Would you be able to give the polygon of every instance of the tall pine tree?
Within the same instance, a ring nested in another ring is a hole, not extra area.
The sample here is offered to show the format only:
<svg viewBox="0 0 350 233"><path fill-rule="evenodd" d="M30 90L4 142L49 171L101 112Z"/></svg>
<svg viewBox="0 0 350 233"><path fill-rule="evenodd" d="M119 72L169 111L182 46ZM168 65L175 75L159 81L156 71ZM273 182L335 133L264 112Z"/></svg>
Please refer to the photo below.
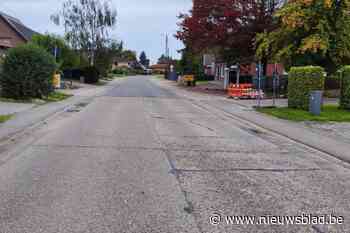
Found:
<svg viewBox="0 0 350 233"><path fill-rule="evenodd" d="M139 57L140 62L143 66L148 67L149 65L149 60L148 60L145 52L143 50L140 55L140 59Z"/></svg>

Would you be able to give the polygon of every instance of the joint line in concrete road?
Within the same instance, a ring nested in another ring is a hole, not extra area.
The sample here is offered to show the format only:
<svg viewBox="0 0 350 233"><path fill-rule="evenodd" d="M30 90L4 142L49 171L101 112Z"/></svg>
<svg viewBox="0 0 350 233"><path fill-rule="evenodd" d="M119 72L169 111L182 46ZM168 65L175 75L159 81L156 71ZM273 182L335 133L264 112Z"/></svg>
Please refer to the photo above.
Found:
<svg viewBox="0 0 350 233"><path fill-rule="evenodd" d="M310 168L302 169L292 169L294 168L286 169L278 169L270 168L272 169L258 168L233 168L229 169L204 169L200 170L182 169L176 169L176 173L178 174L185 173L210 173L229 172L263 172L278 173L297 172L306 172L325 171L330 171L331 169Z"/></svg>

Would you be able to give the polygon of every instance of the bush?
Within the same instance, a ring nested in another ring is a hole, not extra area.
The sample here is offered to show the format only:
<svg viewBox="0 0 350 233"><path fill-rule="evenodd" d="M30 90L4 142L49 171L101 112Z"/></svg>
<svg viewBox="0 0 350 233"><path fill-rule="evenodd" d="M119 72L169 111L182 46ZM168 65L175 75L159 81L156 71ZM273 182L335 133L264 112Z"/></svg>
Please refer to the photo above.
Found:
<svg viewBox="0 0 350 233"><path fill-rule="evenodd" d="M116 68L112 70L112 73L118 75L123 75L127 74L128 70L127 72L126 68Z"/></svg>
<svg viewBox="0 0 350 233"><path fill-rule="evenodd" d="M56 62L58 63L60 70L62 70L76 68L80 65L80 57L78 53L72 49L70 47L63 38L60 37L52 34L44 34L46 35L35 34L30 42L44 49L49 53L52 55L57 47Z"/></svg>
<svg viewBox="0 0 350 233"><path fill-rule="evenodd" d="M5 59L3 65L3 71L0 77L0 83L2 90L1 95L6 98L20 99L41 98L44 96L48 96L52 89L52 78L57 66L54 57L43 49L35 45L26 44L9 50L8 54Z"/></svg>
<svg viewBox="0 0 350 233"><path fill-rule="evenodd" d="M324 70L322 67L314 66L307 66L305 67L292 67L290 70L288 80L288 106L292 108L302 109L307 111L309 107L309 100L310 92L316 90L324 90L325 77L324 76Z"/></svg>
<svg viewBox="0 0 350 233"><path fill-rule="evenodd" d="M99 82L100 74L98 69L94 66L88 66L83 69L83 75L85 79L85 83L92 84L97 83Z"/></svg>
<svg viewBox="0 0 350 233"><path fill-rule="evenodd" d="M198 81L214 81L215 79L215 77L211 75L207 75L203 73L200 74L195 76L197 82Z"/></svg>
<svg viewBox="0 0 350 233"><path fill-rule="evenodd" d="M331 76L327 76L325 80L325 90L340 90L341 82L339 75L329 75Z"/></svg>
<svg viewBox="0 0 350 233"><path fill-rule="evenodd" d="M340 106L341 108L350 110L350 66L345 66L341 71L341 89L340 102Z"/></svg>
<svg viewBox="0 0 350 233"><path fill-rule="evenodd" d="M134 75L143 73L143 70L138 71L138 70L133 69L125 67L120 67L122 68L116 68L112 70L112 73L116 75Z"/></svg>

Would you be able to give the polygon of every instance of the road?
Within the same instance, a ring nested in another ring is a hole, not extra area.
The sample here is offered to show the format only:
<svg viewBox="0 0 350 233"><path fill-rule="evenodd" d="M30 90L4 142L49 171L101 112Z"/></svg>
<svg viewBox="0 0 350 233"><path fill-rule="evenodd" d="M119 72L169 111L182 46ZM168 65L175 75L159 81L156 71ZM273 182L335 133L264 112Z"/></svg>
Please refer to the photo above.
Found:
<svg viewBox="0 0 350 233"><path fill-rule="evenodd" d="M278 135L229 117L210 105L210 98L199 99L175 87L153 78L140 76L127 79L114 85L109 91L88 103L84 103L59 115L38 129L34 130L14 147L10 157L2 162L0 168L0 233L66 233L70 232L113 233L127 232L135 233L172 232L176 233L223 232L285 232L289 233L324 232L350 233L350 171L347 165L309 148ZM332 214L344 220L343 224L323 225L319 224L293 225L268 224L227 224L224 216L294 216L304 214ZM221 216L219 224L210 224L210 216Z"/></svg>

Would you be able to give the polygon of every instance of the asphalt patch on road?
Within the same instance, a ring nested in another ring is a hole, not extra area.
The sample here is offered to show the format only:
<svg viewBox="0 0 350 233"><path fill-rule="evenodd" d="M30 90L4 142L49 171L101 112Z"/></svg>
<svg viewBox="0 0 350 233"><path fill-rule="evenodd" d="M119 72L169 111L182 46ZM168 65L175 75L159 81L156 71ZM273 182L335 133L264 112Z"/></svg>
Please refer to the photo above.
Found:
<svg viewBox="0 0 350 233"><path fill-rule="evenodd" d="M82 102L77 104L76 104L73 106L65 110L65 112L71 113L75 113L79 112L84 108L90 104L88 103Z"/></svg>

